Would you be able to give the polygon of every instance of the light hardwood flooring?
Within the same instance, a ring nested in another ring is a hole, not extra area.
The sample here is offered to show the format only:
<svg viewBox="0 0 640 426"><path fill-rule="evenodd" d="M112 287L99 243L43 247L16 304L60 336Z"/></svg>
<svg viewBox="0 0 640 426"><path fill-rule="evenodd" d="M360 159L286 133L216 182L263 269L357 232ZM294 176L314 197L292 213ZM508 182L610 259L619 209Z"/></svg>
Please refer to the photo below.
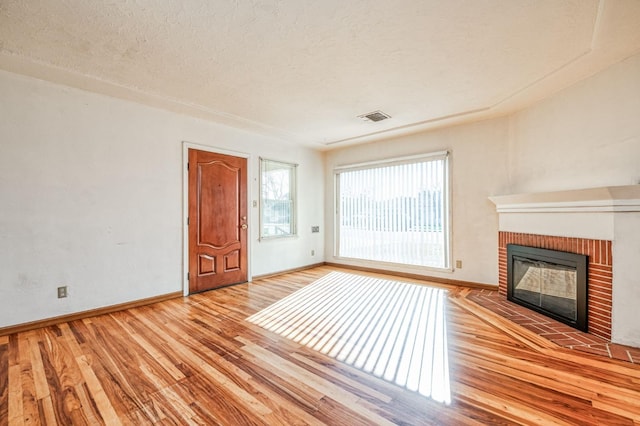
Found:
<svg viewBox="0 0 640 426"><path fill-rule="evenodd" d="M353 274L353 279L364 276L411 282L416 281L356 272L325 266L105 315L79 320L0 338L0 425L144 424L265 425L324 424L343 425L398 424L416 425L503 424L640 425L640 366L562 348L466 299L469 289L421 283L448 290L444 298L446 327L446 364L438 363L438 369L447 368L451 404L441 403L366 372L352 364L335 359L277 331L287 327L267 327L254 316L289 295L335 272ZM331 294L315 294L317 298L329 298ZM422 349L432 345L428 339Z"/></svg>

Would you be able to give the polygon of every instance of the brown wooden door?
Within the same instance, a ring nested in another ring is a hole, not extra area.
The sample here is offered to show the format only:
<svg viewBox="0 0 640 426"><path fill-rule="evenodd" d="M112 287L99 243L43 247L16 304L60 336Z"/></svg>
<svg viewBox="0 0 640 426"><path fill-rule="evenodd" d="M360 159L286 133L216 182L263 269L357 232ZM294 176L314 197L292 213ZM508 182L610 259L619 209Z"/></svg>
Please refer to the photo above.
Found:
<svg viewBox="0 0 640 426"><path fill-rule="evenodd" d="M247 159L203 151L189 149L189 292L194 293L247 281Z"/></svg>

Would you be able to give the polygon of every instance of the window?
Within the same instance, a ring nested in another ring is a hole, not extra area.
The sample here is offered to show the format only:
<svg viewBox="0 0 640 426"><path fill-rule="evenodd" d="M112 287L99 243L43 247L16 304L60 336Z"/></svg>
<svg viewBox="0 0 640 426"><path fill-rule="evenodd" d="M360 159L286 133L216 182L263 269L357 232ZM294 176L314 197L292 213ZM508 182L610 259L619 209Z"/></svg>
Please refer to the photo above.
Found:
<svg viewBox="0 0 640 426"><path fill-rule="evenodd" d="M438 268L449 268L449 215L448 154L444 152L427 155L336 168L337 202L337 233L336 256L344 258L361 259L371 261Z"/></svg>
<svg viewBox="0 0 640 426"><path fill-rule="evenodd" d="M296 234L296 208L295 204L296 196L296 173L297 165L293 164L269 160L260 158L260 206L261 210L260 221L260 238L291 236Z"/></svg>

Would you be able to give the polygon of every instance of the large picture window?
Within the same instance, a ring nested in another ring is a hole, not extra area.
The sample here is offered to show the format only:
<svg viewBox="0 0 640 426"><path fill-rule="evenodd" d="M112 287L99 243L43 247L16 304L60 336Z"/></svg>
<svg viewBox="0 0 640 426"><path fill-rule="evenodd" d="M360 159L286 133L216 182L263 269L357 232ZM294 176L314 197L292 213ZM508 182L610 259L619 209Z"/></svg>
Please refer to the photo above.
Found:
<svg viewBox="0 0 640 426"><path fill-rule="evenodd" d="M296 234L296 173L297 165L288 163L264 159L260 158L260 238L265 238L291 236Z"/></svg>
<svg viewBox="0 0 640 426"><path fill-rule="evenodd" d="M449 212L448 157L447 152L336 168L337 204L337 234L336 255L340 257L398 264L448 269L450 265L449 252Z"/></svg>

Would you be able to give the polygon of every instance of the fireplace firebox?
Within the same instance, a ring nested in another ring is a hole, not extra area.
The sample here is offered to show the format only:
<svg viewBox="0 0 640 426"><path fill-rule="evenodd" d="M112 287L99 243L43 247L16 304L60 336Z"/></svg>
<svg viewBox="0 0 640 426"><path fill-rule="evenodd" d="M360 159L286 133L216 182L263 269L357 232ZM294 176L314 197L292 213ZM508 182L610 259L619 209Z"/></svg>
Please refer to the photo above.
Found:
<svg viewBox="0 0 640 426"><path fill-rule="evenodd" d="M548 316L582 331L587 331L587 272L588 256L560 251L530 247L513 244L507 244L507 298L511 301Z"/></svg>

